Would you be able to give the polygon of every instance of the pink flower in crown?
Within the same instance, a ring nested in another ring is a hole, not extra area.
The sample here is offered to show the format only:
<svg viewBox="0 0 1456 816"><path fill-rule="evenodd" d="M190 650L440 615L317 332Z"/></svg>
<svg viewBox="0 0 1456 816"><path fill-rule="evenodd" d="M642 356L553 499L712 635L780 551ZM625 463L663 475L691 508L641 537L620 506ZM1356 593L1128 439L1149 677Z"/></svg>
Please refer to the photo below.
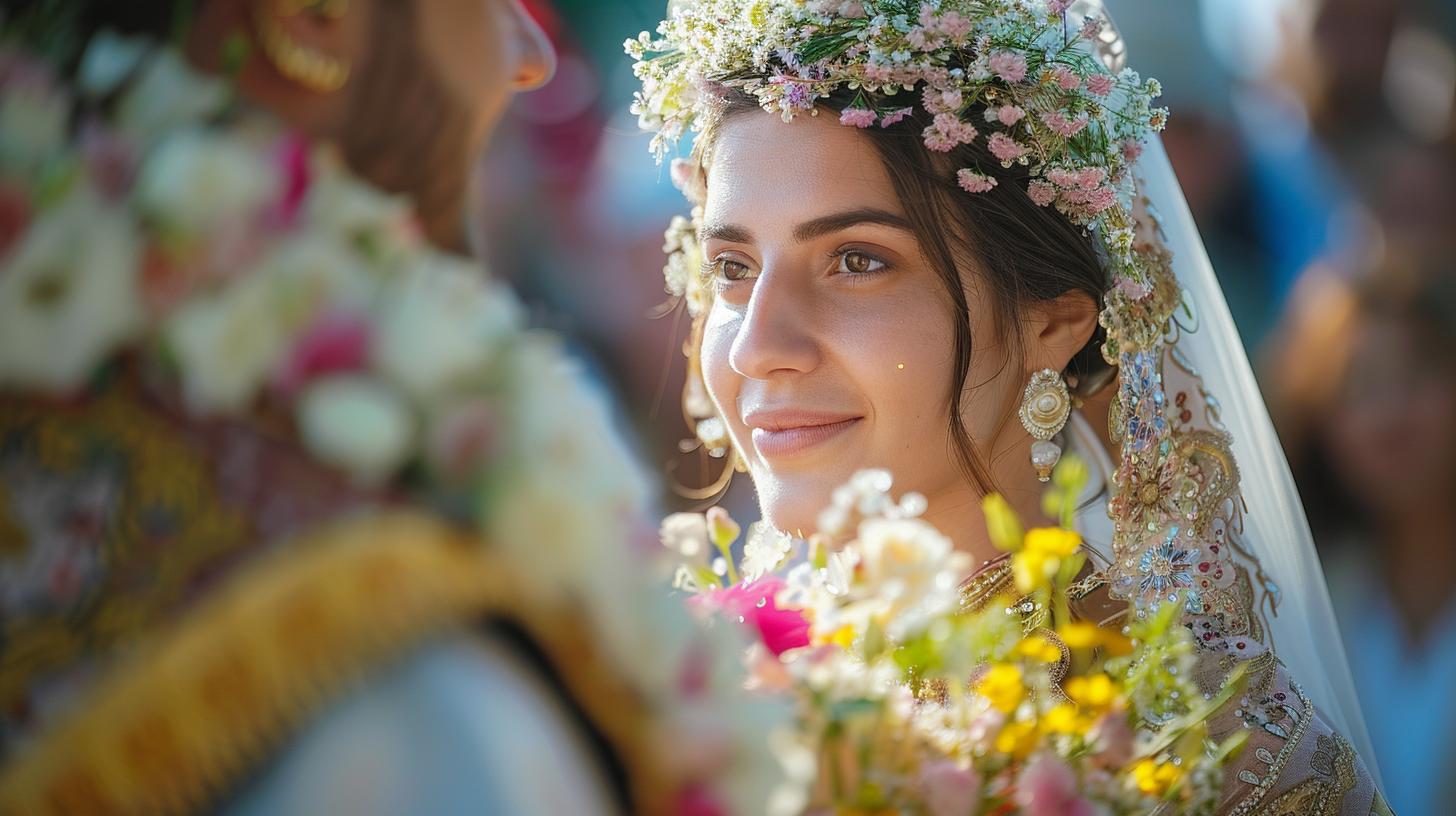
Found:
<svg viewBox="0 0 1456 816"><path fill-rule="evenodd" d="M839 16L852 19L866 16L866 12L862 3L855 0L850 0L841 4L839 8Z"/></svg>
<svg viewBox="0 0 1456 816"><path fill-rule="evenodd" d="M272 378L273 388L286 398L291 398L310 382L326 375L360 370L368 359L372 335L371 327L365 319L357 315L344 313L331 313L323 316L297 338Z"/></svg>
<svg viewBox="0 0 1456 816"><path fill-rule="evenodd" d="M1038 180L1030 183L1028 187L1028 194L1032 201L1039 206L1049 206L1054 202L1057 194L1055 187L1043 181Z"/></svg>
<svg viewBox="0 0 1456 816"><path fill-rule="evenodd" d="M923 26L915 26L906 34L906 40L913 48L923 51L934 47L936 40L934 31L930 30Z"/></svg>
<svg viewBox="0 0 1456 816"><path fill-rule="evenodd" d="M842 125L851 126L859 128L866 128L875 123L877 117L873 110L861 108L846 108L841 112L839 120Z"/></svg>
<svg viewBox="0 0 1456 816"><path fill-rule="evenodd" d="M1129 298L1133 300L1140 300L1150 294L1150 290L1145 284L1128 277L1120 277L1115 284L1115 289Z"/></svg>
<svg viewBox="0 0 1456 816"><path fill-rule="evenodd" d="M931 816L960 816L976 812L981 800L981 780L975 773L950 761L940 760L928 764L920 772L918 784L923 793L926 807Z"/></svg>
<svg viewBox="0 0 1456 816"><path fill-rule="evenodd" d="M1081 78L1077 73L1067 66L1056 66L1051 73L1054 80L1061 89L1066 90L1074 90L1081 86Z"/></svg>
<svg viewBox="0 0 1456 816"><path fill-rule="evenodd" d="M987 63L988 69L1007 83L1014 84L1020 82L1025 78L1027 71L1027 61L1023 55L1015 52L1007 51L998 51L990 56Z"/></svg>
<svg viewBox="0 0 1456 816"><path fill-rule="evenodd" d="M1098 167L1088 167L1080 170L1075 173L1075 186L1085 190L1092 190L1102 185L1106 177L1105 169Z"/></svg>
<svg viewBox="0 0 1456 816"><path fill-rule="evenodd" d="M1121 144L1121 149L1124 160L1129 163L1135 162L1139 158L1143 151L1143 147L1141 143L1135 139L1126 139Z"/></svg>
<svg viewBox="0 0 1456 816"><path fill-rule="evenodd" d="M1063 167L1056 167L1049 169L1046 173L1047 180L1058 187L1067 188L1071 188L1076 186L1079 178L1077 172Z"/></svg>
<svg viewBox="0 0 1456 816"><path fill-rule="evenodd" d="M1025 110L1019 106L1013 105L1004 105L995 109L995 115L997 120L1002 124L1008 127L1014 126L1018 122L1025 116Z"/></svg>
<svg viewBox="0 0 1456 816"><path fill-rule="evenodd" d="M1050 111L1042 115L1043 122L1056 133L1066 138L1070 138L1085 128L1089 121L1087 114L1081 114L1075 119L1068 119L1062 111Z"/></svg>
<svg viewBox="0 0 1456 816"><path fill-rule="evenodd" d="M963 93L958 89L951 90L942 92L939 97L939 104L944 110L952 112L959 111L963 103Z"/></svg>
<svg viewBox="0 0 1456 816"><path fill-rule="evenodd" d="M1115 86L1116 82L1115 78L1109 74L1101 73L1097 73L1087 79L1085 84L1089 92L1099 97L1103 97L1110 93Z"/></svg>
<svg viewBox="0 0 1456 816"><path fill-rule="evenodd" d="M1086 17L1083 22L1079 31L1079 36L1087 40L1095 40L1100 34L1103 27L1103 22L1101 18L1095 15Z"/></svg>
<svg viewBox="0 0 1456 816"><path fill-rule="evenodd" d="M958 185L968 192L975 193L987 192L996 187L997 183L996 179L987 175L968 169L960 169L957 174Z"/></svg>
<svg viewBox="0 0 1456 816"><path fill-rule="evenodd" d="M776 577L766 577L759 580L713 591L688 601L715 609L754 628L765 646L777 656L788 650L809 645L809 623L800 611L792 609L779 609L776 600L777 595L784 585L783 579Z"/></svg>
<svg viewBox="0 0 1456 816"><path fill-rule="evenodd" d="M1025 155L1027 151L1025 146L1003 133L995 133L989 139L988 148L993 155L1005 164L1010 164Z"/></svg>
<svg viewBox="0 0 1456 816"><path fill-rule="evenodd" d="M1052 15L1062 15L1071 4L1071 0L1048 0L1047 5L1048 13Z"/></svg>
<svg viewBox="0 0 1456 816"><path fill-rule="evenodd" d="M924 144L929 150L937 152L950 152L959 143L932 125L924 129L922 135Z"/></svg>
<svg viewBox="0 0 1456 816"><path fill-rule="evenodd" d="M892 66L871 62L865 64L863 70L864 77L867 82L884 84L891 81L893 73Z"/></svg>
<svg viewBox="0 0 1456 816"><path fill-rule="evenodd" d="M888 113L883 115L880 120L880 127L885 128L895 124L903 120L913 112L913 107L905 107Z"/></svg>
<svg viewBox="0 0 1456 816"><path fill-rule="evenodd" d="M947 37L953 41L959 43L963 42L973 28L973 22L954 10L941 15L939 22L939 29Z"/></svg>

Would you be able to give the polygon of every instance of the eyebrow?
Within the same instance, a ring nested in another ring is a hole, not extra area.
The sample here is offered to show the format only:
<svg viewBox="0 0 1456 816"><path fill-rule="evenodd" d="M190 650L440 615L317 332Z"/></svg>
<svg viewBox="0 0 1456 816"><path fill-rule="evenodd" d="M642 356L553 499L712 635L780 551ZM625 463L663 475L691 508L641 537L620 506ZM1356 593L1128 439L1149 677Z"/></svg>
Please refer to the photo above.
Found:
<svg viewBox="0 0 1456 816"><path fill-rule="evenodd" d="M821 216L799 224L793 229L793 237L800 241L807 241L862 224L878 224L909 232L914 231L910 222L903 216L876 208L859 208ZM752 243L751 232L738 224L710 223L704 225L700 232L700 239L704 241L714 239L735 243Z"/></svg>

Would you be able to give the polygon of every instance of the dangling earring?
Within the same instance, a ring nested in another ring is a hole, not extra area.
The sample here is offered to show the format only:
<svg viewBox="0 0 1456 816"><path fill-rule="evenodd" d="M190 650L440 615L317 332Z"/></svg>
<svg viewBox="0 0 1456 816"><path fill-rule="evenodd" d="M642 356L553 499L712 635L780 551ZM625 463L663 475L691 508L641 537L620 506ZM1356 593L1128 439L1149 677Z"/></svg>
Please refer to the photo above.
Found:
<svg viewBox="0 0 1456 816"><path fill-rule="evenodd" d="M1065 382L1059 373L1051 369L1044 369L1033 374L1025 390L1019 415L1024 428L1036 440L1031 447L1031 462L1041 482L1047 482L1062 453L1062 448L1050 440L1065 426L1071 411L1071 397Z"/></svg>
<svg viewBox="0 0 1456 816"><path fill-rule="evenodd" d="M263 6L259 6L259 11L255 18L260 47L264 54L283 76L315 92L330 93L339 90L347 82L351 67L348 61L331 56L317 49L306 46L296 41L280 28ZM331 20L340 19L347 12L347 0L276 0L272 5L273 13L287 17L309 14Z"/></svg>

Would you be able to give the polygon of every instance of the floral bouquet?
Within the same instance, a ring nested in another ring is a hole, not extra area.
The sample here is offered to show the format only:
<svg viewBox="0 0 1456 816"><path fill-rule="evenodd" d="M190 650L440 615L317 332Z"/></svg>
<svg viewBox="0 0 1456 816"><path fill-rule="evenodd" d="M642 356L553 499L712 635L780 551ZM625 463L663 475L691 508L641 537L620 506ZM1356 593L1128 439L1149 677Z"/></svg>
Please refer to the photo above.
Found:
<svg viewBox="0 0 1456 816"><path fill-rule="evenodd" d="M1025 530L1004 500L993 494L984 503L989 530L1016 590L977 602L970 558L921 518L926 500L912 493L893 501L889 473L863 470L837 492L808 540L793 539L761 524L751 527L735 560L740 527L721 510L669 516L662 528L663 544L688 559L677 568L673 584L694 594L688 605L702 618L740 623L757 635L746 656L745 683L751 688L790 699L797 711L792 729L770 736L786 776L765 808L769 814L827 813L1002 814L1135 814L1167 806L1179 813L1211 813L1216 805L1224 763L1241 742L1212 743L1205 722L1241 685L1236 676L1217 697L1205 700L1190 676L1194 657L1191 635L1176 620L1177 603L1165 605L1162 612L1111 627L1080 620L1072 608L1087 596L1080 537L1070 529L1075 500L1086 477L1085 466L1071 458L1058 469L1044 509L1062 526Z"/></svg>

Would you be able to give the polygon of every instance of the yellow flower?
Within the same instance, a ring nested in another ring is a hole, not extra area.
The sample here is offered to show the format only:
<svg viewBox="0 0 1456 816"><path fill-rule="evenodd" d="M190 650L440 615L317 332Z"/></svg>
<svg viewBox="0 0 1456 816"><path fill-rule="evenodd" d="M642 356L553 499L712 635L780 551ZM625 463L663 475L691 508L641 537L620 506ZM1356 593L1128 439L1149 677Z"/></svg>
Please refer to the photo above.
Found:
<svg viewBox="0 0 1456 816"><path fill-rule="evenodd" d="M999 549L1006 552L1014 552L1022 548L1024 535L1021 523L1007 501L1000 494L991 493L983 499L982 507L990 537L994 545Z"/></svg>
<svg viewBox="0 0 1456 816"><path fill-rule="evenodd" d="M844 649L849 649L852 645L857 632L852 625L843 625L832 632L817 638L819 645L826 644L832 644Z"/></svg>
<svg viewBox="0 0 1456 816"><path fill-rule="evenodd" d="M1152 759L1145 759L1138 762L1133 768L1133 778L1140 792L1148 796L1163 797L1182 778L1183 770L1169 762L1159 762Z"/></svg>
<svg viewBox="0 0 1456 816"><path fill-rule="evenodd" d="M1070 649L1077 650L1090 650L1100 647L1105 649L1110 656L1122 656L1131 653L1131 642L1119 632L1101 627L1089 622L1076 621L1065 624L1058 629L1058 633Z"/></svg>
<svg viewBox="0 0 1456 816"><path fill-rule="evenodd" d="M998 734L995 740L994 747L997 752L1008 755L1017 759L1022 759L1029 755L1036 747L1038 740L1038 733L1035 725L1031 723L1019 722L1013 722L1006 725Z"/></svg>
<svg viewBox="0 0 1456 816"><path fill-rule="evenodd" d="M1090 721L1078 713L1077 707L1071 704L1060 704L1047 711L1041 718L1041 728L1046 733L1071 734L1084 734L1090 726Z"/></svg>
<svg viewBox="0 0 1456 816"><path fill-rule="evenodd" d="M977 692L988 699L993 707L1005 713L1011 713L1023 701L1026 692L1021 668L1010 664L996 664L989 669L977 684Z"/></svg>
<svg viewBox="0 0 1456 816"><path fill-rule="evenodd" d="M1031 635L1022 640L1018 645L1016 650L1018 654L1029 659L1046 663L1052 663L1060 661L1063 652L1054 644L1041 635Z"/></svg>
<svg viewBox="0 0 1456 816"><path fill-rule="evenodd" d="M1108 707L1116 700L1118 691L1112 679L1106 673L1099 673L1088 676L1068 678L1063 687L1064 692L1080 706L1099 711Z"/></svg>
<svg viewBox="0 0 1456 816"><path fill-rule="evenodd" d="M1026 532L1023 549L1013 556L1013 573L1018 590L1028 594L1047 587L1061 566L1062 560L1076 554L1081 544L1080 536L1076 532L1057 528L1037 528Z"/></svg>

